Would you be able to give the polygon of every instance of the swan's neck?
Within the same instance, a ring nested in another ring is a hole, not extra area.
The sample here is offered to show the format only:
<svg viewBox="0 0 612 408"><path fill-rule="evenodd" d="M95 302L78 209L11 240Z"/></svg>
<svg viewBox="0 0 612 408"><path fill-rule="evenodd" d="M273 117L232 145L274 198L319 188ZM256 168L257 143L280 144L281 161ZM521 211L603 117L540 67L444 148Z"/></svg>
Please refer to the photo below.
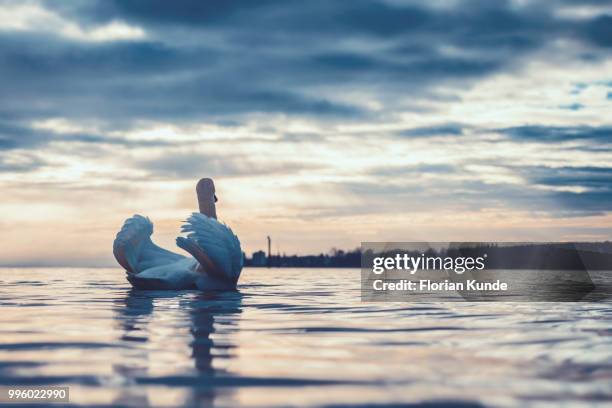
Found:
<svg viewBox="0 0 612 408"><path fill-rule="evenodd" d="M199 208L199 212L211 218L217 219L216 208L214 200L214 194L211 196L210 194L198 192L198 198Z"/></svg>

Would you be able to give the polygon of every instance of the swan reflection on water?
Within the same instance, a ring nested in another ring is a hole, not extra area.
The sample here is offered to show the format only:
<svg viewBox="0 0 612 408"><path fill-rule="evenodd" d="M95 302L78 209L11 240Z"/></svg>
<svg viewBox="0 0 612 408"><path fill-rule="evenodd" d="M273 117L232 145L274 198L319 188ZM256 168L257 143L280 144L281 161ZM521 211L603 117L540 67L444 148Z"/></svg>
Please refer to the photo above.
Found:
<svg viewBox="0 0 612 408"><path fill-rule="evenodd" d="M156 397L151 396L152 388L163 387L165 393L171 387L179 390L177 396L183 404L199 406L212 406L218 391L214 377L228 373L214 364L216 360L232 358L233 351L237 346L232 340L232 334L238 330L238 316L242 310L242 295L239 291L221 292L170 291L146 291L131 289L126 296L116 301L115 317L119 322L121 333L120 341L131 343L129 347L121 348L122 363L113 366L114 385L120 387L120 391L112 404L135 406L149 406L158 402ZM180 344L188 343L193 370L183 367L186 361L180 361ZM165 334L163 339L159 339L160 326L157 322L153 326L152 321L158 319L163 322L164 330L170 328L172 334ZM161 374L156 373L161 365L170 366ZM170 348L172 356L169 362L166 358ZM218 333L217 339L210 338L212 333ZM171 401L175 404L180 401Z"/></svg>

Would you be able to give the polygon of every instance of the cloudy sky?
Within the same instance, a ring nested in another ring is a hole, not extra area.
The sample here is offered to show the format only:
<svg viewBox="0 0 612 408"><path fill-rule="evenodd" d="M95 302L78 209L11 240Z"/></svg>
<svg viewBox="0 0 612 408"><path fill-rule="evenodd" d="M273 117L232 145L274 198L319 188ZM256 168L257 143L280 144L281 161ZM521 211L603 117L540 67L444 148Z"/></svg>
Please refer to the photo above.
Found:
<svg viewBox="0 0 612 408"><path fill-rule="evenodd" d="M149 216L155 224L155 241L172 249L181 221L196 208L194 186L199 177L215 177L219 199L218 215L235 229L248 253L265 246L265 235L272 234L275 252L311 253L358 246L361 241L464 240L599 240L612 238L612 1L411 1L407 0L211 1L0 1L0 264L83 265L112 265L111 243L125 218L135 213Z"/></svg>

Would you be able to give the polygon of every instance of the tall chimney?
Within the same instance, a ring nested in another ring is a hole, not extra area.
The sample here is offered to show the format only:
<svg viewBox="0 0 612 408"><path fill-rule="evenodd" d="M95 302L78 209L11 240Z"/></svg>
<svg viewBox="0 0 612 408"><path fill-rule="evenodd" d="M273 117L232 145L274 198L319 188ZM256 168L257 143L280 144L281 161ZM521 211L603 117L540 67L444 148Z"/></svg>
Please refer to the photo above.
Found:
<svg viewBox="0 0 612 408"><path fill-rule="evenodd" d="M271 265L271 237L269 236L267 236L268 247L267 260L267 267L269 268Z"/></svg>

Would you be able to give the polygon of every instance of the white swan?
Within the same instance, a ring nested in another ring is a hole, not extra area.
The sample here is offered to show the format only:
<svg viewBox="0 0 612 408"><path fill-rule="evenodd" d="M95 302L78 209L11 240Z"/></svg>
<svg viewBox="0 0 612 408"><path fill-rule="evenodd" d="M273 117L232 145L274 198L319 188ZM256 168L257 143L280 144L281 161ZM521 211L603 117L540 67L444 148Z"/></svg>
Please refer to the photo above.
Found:
<svg viewBox="0 0 612 408"><path fill-rule="evenodd" d="M187 237L178 237L176 241L177 245L192 255L191 258L166 250L154 244L150 238L153 232L153 225L149 219L139 215L135 215L125 221L113 244L113 253L118 263L126 270L128 281L135 287L143 289L173 289L228 290L235 289L243 266L243 257L239 240L229 227L217 221L215 203L217 199L215 193L214 184L211 179L203 179L198 182L197 191L200 213L193 213L182 227L181 232L187 233Z"/></svg>

